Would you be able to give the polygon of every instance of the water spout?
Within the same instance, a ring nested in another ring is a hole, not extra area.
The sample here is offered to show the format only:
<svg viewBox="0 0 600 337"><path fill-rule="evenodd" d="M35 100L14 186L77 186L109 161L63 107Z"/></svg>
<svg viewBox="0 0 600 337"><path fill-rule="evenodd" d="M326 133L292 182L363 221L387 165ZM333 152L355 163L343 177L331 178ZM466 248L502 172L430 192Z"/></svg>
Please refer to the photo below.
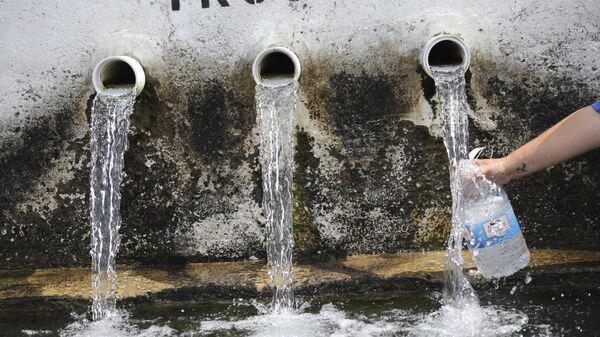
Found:
<svg viewBox="0 0 600 337"><path fill-rule="evenodd" d="M117 278L116 259L120 241L119 230L121 223L120 209L121 197L120 186L124 176L124 154L128 146L127 135L136 95L140 93L144 85L144 73L140 64L132 58L124 56L114 56L103 59L95 68L93 75L93 83L97 93L93 103L91 118L90 143L91 157L90 184L90 221L91 225L92 289L93 294L92 311L92 320L99 320L116 315L116 282Z"/></svg>
<svg viewBox="0 0 600 337"><path fill-rule="evenodd" d="M294 114L297 98L298 79L300 72L300 66L297 58L290 50L280 47L272 47L261 52L254 62L253 71L256 82L256 99L257 121L260 137L260 157L263 186L263 208L266 220L268 269L274 292L272 306L274 311L291 309L294 303L292 290L293 276L292 272L293 232L292 213L293 209L292 178L294 164Z"/></svg>
<svg viewBox="0 0 600 337"><path fill-rule="evenodd" d="M257 84L269 87L274 87L283 86L298 81L301 73L301 66L298 57L290 50L284 47L276 46L272 46L261 51L255 59L252 69L254 79Z"/></svg>
<svg viewBox="0 0 600 337"><path fill-rule="evenodd" d="M139 95L143 89L145 84L145 73L140 63L131 57L125 56L110 56L101 60L95 67L92 76L93 85L96 92L109 95L119 95L133 90L135 95Z"/></svg>
<svg viewBox="0 0 600 337"><path fill-rule="evenodd" d="M424 46L421 55L421 64L426 73L431 77L433 77L433 68L456 68L461 67L465 73L470 65L470 52L463 40L455 35L446 34L436 36L429 40Z"/></svg>
<svg viewBox="0 0 600 337"><path fill-rule="evenodd" d="M445 258L445 283L443 295L443 302L447 305L466 308L479 305L476 294L463 273L464 262L462 257L464 212L462 205L461 181L458 179L457 170L460 161L467 158L468 148L468 129L467 106L465 88L465 73L470 61L469 50L461 39L452 35L439 35L428 41L425 45L421 55L421 64L426 73L434 79L437 93L440 104L440 113L443 129L443 136L449 160L450 181L452 196L452 228L447 244L447 250Z"/></svg>

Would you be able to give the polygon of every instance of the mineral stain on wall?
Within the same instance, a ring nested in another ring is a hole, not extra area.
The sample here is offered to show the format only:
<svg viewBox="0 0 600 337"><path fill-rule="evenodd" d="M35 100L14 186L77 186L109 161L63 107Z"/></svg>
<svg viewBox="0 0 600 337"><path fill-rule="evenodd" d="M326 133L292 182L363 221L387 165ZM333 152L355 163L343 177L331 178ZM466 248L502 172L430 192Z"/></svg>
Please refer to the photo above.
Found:
<svg viewBox="0 0 600 337"><path fill-rule="evenodd" d="M189 213L194 214L190 223L204 224L211 228L211 233L199 231L197 226L192 225L195 236L193 240L200 242L212 240L210 244L200 243L207 249L201 254L195 254L204 259L225 258L246 258L252 256L264 256L262 245L264 240L262 229L264 225L260 220L262 195L258 157L258 139L255 133L256 117L254 95L254 82L251 76L250 63L240 62L232 74L224 78L207 80L188 95L187 114L190 121L187 137L193 145L195 174L191 178L198 181Z"/></svg>
<svg viewBox="0 0 600 337"><path fill-rule="evenodd" d="M55 108L37 117L24 117L24 123L14 129L3 134L4 141L0 161L0 267L7 268L27 267L33 265L55 266L77 264L81 263L79 259L88 254L88 246L79 245L81 238L87 236L87 215L87 200L84 196L89 188L89 179L87 174L81 175L89 158L84 148L87 144L87 137L80 135L80 123L85 120L84 113L85 107L75 102L59 102Z"/></svg>
<svg viewBox="0 0 600 337"><path fill-rule="evenodd" d="M416 107L421 83L413 59L394 54L386 67L351 72L337 71L323 59L305 66L302 82L312 84L302 87L310 116L328 141L312 145L318 149L319 168L307 184L318 186L312 197L313 215L325 247L335 247L335 255L346 254L408 250L425 245L437 248L443 235L431 234L441 229L444 233L447 222L439 214L447 214L445 203L448 199L446 162L443 144L424 127L402 119ZM432 167L441 168L436 172Z"/></svg>
<svg viewBox="0 0 600 337"><path fill-rule="evenodd" d="M0 161L0 205L1 209L7 209L16 201L22 200L25 194L29 191L36 180L52 165L51 161L59 158L63 143L66 139L72 122L72 112L65 107L53 115L48 114L38 118L26 118L24 122L27 126L19 126L10 131L15 139L6 144L0 150L2 154Z"/></svg>
<svg viewBox="0 0 600 337"><path fill-rule="evenodd" d="M137 102L130 148L126 157L127 178L123 186L128 196L123 202L124 224L122 258L151 263L172 263L176 261L202 261L232 258L246 258L252 255L260 255L263 239L255 237L257 225L256 210L260 210L258 202L261 196L254 186L256 155L253 132L255 116L252 78L248 75L236 73L225 79L202 78L199 73L191 73L199 79L192 85L175 87L168 91L154 90L152 85ZM177 97L178 101L164 102L161 97Z"/></svg>
<svg viewBox="0 0 600 337"><path fill-rule="evenodd" d="M343 256L348 254L443 248L451 219L447 158L441 138L427 125L417 125L409 118L425 100L435 113L435 91L419 69L416 56L387 52L373 65L339 64L318 53L305 55L300 86L301 107L308 114L295 130L294 213L295 254L300 258ZM182 53L172 57L166 67L148 73L147 86L136 102L129 136L130 146L125 158L126 172L123 189L120 263L164 263L223 260L265 256L265 238L254 92L249 60L243 59L218 76L205 76L188 54ZM0 268L83 265L89 264L89 229L88 214L89 182L88 144L89 92L84 91L75 97L62 99L38 118L24 119L19 127L3 131L0 159ZM597 97L591 85L563 76L550 76L535 69L511 69L495 67L493 62L475 56L468 79L471 145L492 147L495 156L504 155L576 109L592 102ZM600 222L600 213L597 209L600 155L596 151L509 185L507 189L531 247L600 248L597 231L590 230ZM166 79L177 72L178 79Z"/></svg>
<svg viewBox="0 0 600 337"><path fill-rule="evenodd" d="M185 192L188 188L182 178L174 159L175 155L169 150L175 145L179 127L177 119L169 118L169 108L161 99L156 90L157 81L150 77L143 91L137 99L132 117L132 127L128 136L130 146L125 155L125 178L121 188L122 200L121 212L123 223L121 229L122 236L120 254L121 259L133 258L141 262L164 263L172 258L177 249L176 232L180 225L179 219L176 215L177 207L176 199L180 193Z"/></svg>

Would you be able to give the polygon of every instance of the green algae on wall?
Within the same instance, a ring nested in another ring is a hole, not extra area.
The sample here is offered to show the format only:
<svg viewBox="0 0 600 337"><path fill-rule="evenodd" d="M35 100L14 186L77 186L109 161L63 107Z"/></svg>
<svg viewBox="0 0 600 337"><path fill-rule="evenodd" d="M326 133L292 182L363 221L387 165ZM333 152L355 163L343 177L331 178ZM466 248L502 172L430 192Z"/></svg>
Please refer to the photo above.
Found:
<svg viewBox="0 0 600 337"><path fill-rule="evenodd" d="M339 248L328 244L322 239L315 216L315 205L323 201L321 194L321 186L319 169L320 161L315 155L313 150L314 140L303 128L296 127L296 133L294 182L293 186L294 206L293 222L294 234L294 248L295 252L301 259L312 258L328 258L334 256L339 253Z"/></svg>

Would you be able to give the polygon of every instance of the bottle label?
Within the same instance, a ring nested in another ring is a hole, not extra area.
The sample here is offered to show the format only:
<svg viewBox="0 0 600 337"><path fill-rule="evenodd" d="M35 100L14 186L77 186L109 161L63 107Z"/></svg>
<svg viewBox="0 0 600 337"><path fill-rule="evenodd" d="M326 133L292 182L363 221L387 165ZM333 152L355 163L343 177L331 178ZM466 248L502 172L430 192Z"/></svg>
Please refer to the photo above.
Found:
<svg viewBox="0 0 600 337"><path fill-rule="evenodd" d="M517 234L521 230L518 221L511 205L509 204L508 206L497 214L492 219L476 224L465 224L465 237L470 248L482 248L497 244L510 238Z"/></svg>

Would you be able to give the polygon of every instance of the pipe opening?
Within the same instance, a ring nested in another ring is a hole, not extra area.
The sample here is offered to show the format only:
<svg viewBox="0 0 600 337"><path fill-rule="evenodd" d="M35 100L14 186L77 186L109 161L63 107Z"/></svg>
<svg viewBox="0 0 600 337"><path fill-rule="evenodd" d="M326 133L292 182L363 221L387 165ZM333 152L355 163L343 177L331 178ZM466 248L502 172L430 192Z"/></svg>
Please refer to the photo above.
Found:
<svg viewBox="0 0 600 337"><path fill-rule="evenodd" d="M463 64L464 60L464 52L460 45L454 41L448 40L443 40L434 45L430 50L428 59L429 65L433 67L438 66L459 66Z"/></svg>
<svg viewBox="0 0 600 337"><path fill-rule="evenodd" d="M116 60L105 65L100 74L102 83L106 89L117 88L127 88L131 89L135 87L136 79L135 72L129 64L121 60Z"/></svg>
<svg viewBox="0 0 600 337"><path fill-rule="evenodd" d="M438 35L427 42L424 47L421 56L421 64L426 73L431 77L433 76L432 72L432 68L450 68L461 67L466 72L470 63L470 56L468 48L462 39L454 35Z"/></svg>
<svg viewBox="0 0 600 337"><path fill-rule="evenodd" d="M290 57L286 54L281 52L274 52L265 56L262 61L260 65L260 75L263 80L283 79L286 78L290 79L294 77L294 63Z"/></svg>
<svg viewBox="0 0 600 337"><path fill-rule="evenodd" d="M100 61L94 69L92 76L92 81L96 92L111 95L119 95L133 91L137 95L141 92L145 84L145 74L141 65L133 58L126 56L110 56Z"/></svg>
<svg viewBox="0 0 600 337"><path fill-rule="evenodd" d="M300 63L296 55L288 49L283 47L271 47L262 51L256 58L253 64L252 70L255 81L258 84L275 87L276 86L282 86L298 80L300 75Z"/></svg>

